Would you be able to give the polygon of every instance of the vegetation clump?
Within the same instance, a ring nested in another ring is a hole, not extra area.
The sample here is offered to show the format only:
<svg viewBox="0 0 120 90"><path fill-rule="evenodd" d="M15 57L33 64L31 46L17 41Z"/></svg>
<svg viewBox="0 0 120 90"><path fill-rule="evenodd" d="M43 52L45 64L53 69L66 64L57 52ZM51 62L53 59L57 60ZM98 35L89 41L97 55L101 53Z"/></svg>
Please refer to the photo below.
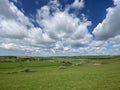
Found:
<svg viewBox="0 0 120 90"><path fill-rule="evenodd" d="M77 63L76 66L80 66L84 64L81 62L79 63Z"/></svg>
<svg viewBox="0 0 120 90"><path fill-rule="evenodd" d="M109 64L109 61L105 60L100 63L102 64Z"/></svg>
<svg viewBox="0 0 120 90"><path fill-rule="evenodd" d="M62 61L62 65L65 66L71 66L72 64L72 62L68 61Z"/></svg>
<svg viewBox="0 0 120 90"><path fill-rule="evenodd" d="M59 69L66 69L66 67L64 66L59 66Z"/></svg>
<svg viewBox="0 0 120 90"><path fill-rule="evenodd" d="M25 68L21 71L24 72L30 72L31 71L30 68Z"/></svg>

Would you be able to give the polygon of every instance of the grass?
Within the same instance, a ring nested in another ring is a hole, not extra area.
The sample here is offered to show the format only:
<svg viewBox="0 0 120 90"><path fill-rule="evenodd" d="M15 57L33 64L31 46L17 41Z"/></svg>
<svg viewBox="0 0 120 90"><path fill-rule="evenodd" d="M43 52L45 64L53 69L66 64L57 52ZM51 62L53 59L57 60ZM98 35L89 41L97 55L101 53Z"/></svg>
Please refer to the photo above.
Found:
<svg viewBox="0 0 120 90"><path fill-rule="evenodd" d="M18 62L1 62L0 65L0 90L120 90L120 58L114 58L111 60L74 60L74 58L70 59L69 58L69 63L73 65L69 65L63 64L67 62L68 64L68 59L66 58L62 58L61 60L57 60L53 62L49 61L50 60L44 61ZM26 68L30 69L29 70L29 72L21 72ZM64 69L58 69L62 66L66 68ZM99 65L94 65L94 64L98 64Z"/></svg>

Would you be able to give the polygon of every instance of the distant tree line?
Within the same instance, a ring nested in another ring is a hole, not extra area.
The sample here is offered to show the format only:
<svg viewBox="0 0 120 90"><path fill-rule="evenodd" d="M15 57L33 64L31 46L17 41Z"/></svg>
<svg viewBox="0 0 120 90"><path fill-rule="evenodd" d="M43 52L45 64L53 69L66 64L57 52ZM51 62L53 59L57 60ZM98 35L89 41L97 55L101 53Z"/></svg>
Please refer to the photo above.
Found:
<svg viewBox="0 0 120 90"><path fill-rule="evenodd" d="M52 60L52 58L48 58L40 57L35 57L21 56L0 56L0 62L23 62L36 61L41 61Z"/></svg>
<svg viewBox="0 0 120 90"><path fill-rule="evenodd" d="M71 56L57 57L37 57L23 56L0 56L0 62L23 62L36 61L42 61L53 60L57 60L59 58L61 60L64 58L69 60L70 59L76 59L80 60L78 59L82 60L80 59L85 60L105 60L103 59L107 60L110 59L108 60L115 58L120 58L119 54L118 56Z"/></svg>

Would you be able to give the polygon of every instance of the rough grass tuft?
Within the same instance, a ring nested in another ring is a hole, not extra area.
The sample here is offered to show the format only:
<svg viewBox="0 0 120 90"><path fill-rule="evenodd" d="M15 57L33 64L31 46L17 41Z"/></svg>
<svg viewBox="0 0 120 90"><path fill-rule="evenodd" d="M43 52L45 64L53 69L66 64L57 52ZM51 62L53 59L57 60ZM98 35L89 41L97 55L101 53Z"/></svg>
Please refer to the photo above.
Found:
<svg viewBox="0 0 120 90"><path fill-rule="evenodd" d="M59 66L59 69L66 69L66 67L64 66Z"/></svg>
<svg viewBox="0 0 120 90"><path fill-rule="evenodd" d="M25 68L21 71L24 72L30 72L31 71L30 68Z"/></svg>

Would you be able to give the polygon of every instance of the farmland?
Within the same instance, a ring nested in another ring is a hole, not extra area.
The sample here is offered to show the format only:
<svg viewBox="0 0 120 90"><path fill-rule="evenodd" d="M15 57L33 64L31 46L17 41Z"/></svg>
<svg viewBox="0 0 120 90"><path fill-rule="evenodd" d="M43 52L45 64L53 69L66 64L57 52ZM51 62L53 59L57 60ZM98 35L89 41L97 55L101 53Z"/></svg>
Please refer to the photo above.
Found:
<svg viewBox="0 0 120 90"><path fill-rule="evenodd" d="M51 57L47 58L31 57L0 57L0 90L120 90L120 56L85 56L81 57Z"/></svg>

